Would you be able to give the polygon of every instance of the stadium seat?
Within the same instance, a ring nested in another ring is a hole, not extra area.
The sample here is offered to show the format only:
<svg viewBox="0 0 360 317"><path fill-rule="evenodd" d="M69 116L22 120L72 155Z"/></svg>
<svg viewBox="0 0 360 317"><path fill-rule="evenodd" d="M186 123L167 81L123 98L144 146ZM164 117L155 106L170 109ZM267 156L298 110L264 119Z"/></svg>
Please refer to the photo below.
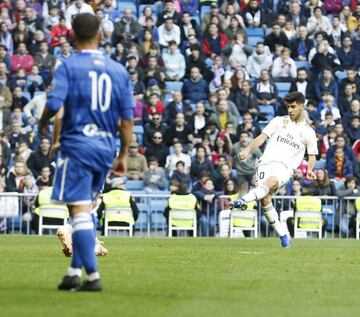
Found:
<svg viewBox="0 0 360 317"><path fill-rule="evenodd" d="M196 211L194 210L170 210L169 213L169 220L168 227L169 225L168 236L172 238L173 230L189 231L193 231L193 237L197 237L197 218Z"/></svg>
<svg viewBox="0 0 360 317"><path fill-rule="evenodd" d="M165 89L170 92L181 91L183 84L183 82L177 81L166 81L165 84Z"/></svg>
<svg viewBox="0 0 360 317"><path fill-rule="evenodd" d="M314 232L318 233L319 240L322 238L322 211L314 210L310 207L304 207L303 210L296 210L294 214L294 238L302 237L301 233L305 233L305 234ZM321 200L316 197L307 196L303 196L298 198L297 197L297 201L304 199L311 199L314 205L319 204L321 209ZM301 222L306 222L307 226L304 227L299 227L299 221L301 217L300 226L301 226Z"/></svg>
<svg viewBox="0 0 360 317"><path fill-rule="evenodd" d="M290 90L291 84L290 82L275 82L276 87L277 85L278 92L278 96L282 98L287 94L288 94L289 90Z"/></svg>
<svg viewBox="0 0 360 317"><path fill-rule="evenodd" d="M275 114L274 107L271 105L259 105L259 109L261 114L265 115L268 121L269 121L274 118Z"/></svg>
<svg viewBox="0 0 360 317"><path fill-rule="evenodd" d="M318 160L317 159L314 169L316 170L320 169L324 169L326 166L326 160L322 159Z"/></svg>
<svg viewBox="0 0 360 317"><path fill-rule="evenodd" d="M310 69L311 67L310 63L307 61L295 61L295 62L297 69L301 68Z"/></svg>
<svg viewBox="0 0 360 317"><path fill-rule="evenodd" d="M203 16L207 13L211 11L211 7L209 6L203 5L202 7L201 5L200 14L200 15L201 20Z"/></svg>
<svg viewBox="0 0 360 317"><path fill-rule="evenodd" d="M149 232L150 227L149 226L149 221L150 209L148 204L142 203L138 203L137 206L139 210L139 214L138 218L135 223L135 230L141 231L142 232L146 230L146 232Z"/></svg>
<svg viewBox="0 0 360 317"><path fill-rule="evenodd" d="M164 96L164 101L165 105L173 100L173 97L171 93L166 93Z"/></svg>
<svg viewBox="0 0 360 317"><path fill-rule="evenodd" d="M137 17L137 9L136 5L132 2L131 2L125 1L127 2L119 2L118 5L117 9L122 15L126 8L127 9L131 9L133 15Z"/></svg>
<svg viewBox="0 0 360 317"><path fill-rule="evenodd" d="M232 210L230 216L230 237L234 237L235 236L235 232L240 230L243 231L249 231L253 232L255 238L259 237L258 236L258 213L256 209L252 209L254 210Z"/></svg>
<svg viewBox="0 0 360 317"><path fill-rule="evenodd" d="M138 138L138 142L142 147L143 145L143 139L144 129L142 125L134 125L133 128L133 134L134 132L137 136Z"/></svg>
<svg viewBox="0 0 360 317"><path fill-rule="evenodd" d="M164 211L167 205L167 199L163 199L161 200L151 200L149 205L150 211L150 226L152 230L166 230L167 226L166 218L164 216Z"/></svg>
<svg viewBox="0 0 360 317"><path fill-rule="evenodd" d="M29 101L32 99L30 93L28 92L23 92L22 95L24 97Z"/></svg>
<svg viewBox="0 0 360 317"><path fill-rule="evenodd" d="M260 37L264 38L264 29L262 28L247 28L246 31L247 36L250 37Z"/></svg>
<svg viewBox="0 0 360 317"><path fill-rule="evenodd" d="M133 224L134 226L133 217L133 213L130 207L114 207L112 208L106 209L104 213L104 236L108 236L109 230L124 231L129 231L129 236L132 237L133 235ZM116 215L117 219L122 222L129 224L127 225L121 226L117 226L109 225L108 217L112 215Z"/></svg>
<svg viewBox="0 0 360 317"><path fill-rule="evenodd" d="M39 208L39 216L38 233L40 237L43 233L43 229L57 229L62 226L66 224L68 216L69 216L68 210L66 206L63 206L59 205L59 207L55 209L53 208L47 208L45 204L43 207ZM63 219L63 224L59 225L46 225L42 222L44 217L50 218Z"/></svg>
<svg viewBox="0 0 360 317"><path fill-rule="evenodd" d="M334 204L330 204L328 205L323 205L322 208L322 212L324 216L327 220L327 225L326 229L327 231L331 231L334 229L335 221L335 212L336 212Z"/></svg>
<svg viewBox="0 0 360 317"><path fill-rule="evenodd" d="M142 180L127 180L125 185L127 190L131 191L136 190L138 191L143 189L144 187L144 181Z"/></svg>
<svg viewBox="0 0 360 317"><path fill-rule="evenodd" d="M253 46L251 47L255 48L258 42L263 42L264 38L263 40L263 37L255 36L250 36L252 37L248 37L248 45Z"/></svg>

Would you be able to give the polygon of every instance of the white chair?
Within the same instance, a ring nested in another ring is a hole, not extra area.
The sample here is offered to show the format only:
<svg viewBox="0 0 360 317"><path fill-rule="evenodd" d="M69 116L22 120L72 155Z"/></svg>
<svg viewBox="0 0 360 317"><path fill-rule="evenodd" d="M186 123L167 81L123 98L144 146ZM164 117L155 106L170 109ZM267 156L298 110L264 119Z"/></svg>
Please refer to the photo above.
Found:
<svg viewBox="0 0 360 317"><path fill-rule="evenodd" d="M257 210L234 210L231 212L230 219L230 237L235 237L235 232L239 230L244 231L250 231L254 233L254 238L258 238L258 214ZM246 222L250 221L252 224L252 226L240 225L236 224L240 221Z"/></svg>
<svg viewBox="0 0 360 317"><path fill-rule="evenodd" d="M322 237L322 212L320 211L296 211L294 217L294 238L298 238L303 237L304 232L307 235L308 232L314 232L318 233L318 236L320 240ZM315 224L318 226L315 228L299 228L299 221L300 217L302 222L303 221L310 220L311 224Z"/></svg>
<svg viewBox="0 0 360 317"><path fill-rule="evenodd" d="M356 239L359 239L360 233L360 212L357 212L356 217Z"/></svg>
<svg viewBox="0 0 360 317"><path fill-rule="evenodd" d="M169 237L172 237L172 231L175 230L189 231L193 231L193 237L197 237L197 215L195 210L170 210L169 213L169 221L168 219L169 225Z"/></svg>
<svg viewBox="0 0 360 317"><path fill-rule="evenodd" d="M104 236L108 236L109 229L110 230L125 231L129 231L129 236L132 237L133 235L133 228L134 222L132 209L128 207L114 207L105 210L104 223ZM109 225L109 219L115 216L117 220L110 220L111 221L117 221L121 222L128 223L128 225L121 226Z"/></svg>
<svg viewBox="0 0 360 317"><path fill-rule="evenodd" d="M54 208L50 206L48 208L45 204L44 206L39 208L39 222L38 231L39 236L42 236L43 229L57 229L66 224L68 216L68 210L66 206L61 206L60 204L58 208ZM52 218L61 219L63 220L63 224L59 225L47 225L43 223L44 218Z"/></svg>

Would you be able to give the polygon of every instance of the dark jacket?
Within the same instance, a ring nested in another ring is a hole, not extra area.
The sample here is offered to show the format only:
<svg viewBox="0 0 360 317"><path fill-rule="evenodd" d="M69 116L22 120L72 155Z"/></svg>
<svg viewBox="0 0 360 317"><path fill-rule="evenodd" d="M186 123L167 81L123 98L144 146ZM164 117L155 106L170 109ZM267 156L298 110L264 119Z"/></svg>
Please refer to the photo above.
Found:
<svg viewBox="0 0 360 317"><path fill-rule="evenodd" d="M213 171L213 166L211 161L207 158L204 159L206 160L202 163L199 162L195 157L192 161L191 165L190 174L192 178L193 182L200 179L201 176L204 171L207 171L211 173L212 169Z"/></svg>
<svg viewBox="0 0 360 317"><path fill-rule="evenodd" d="M339 67L340 70L344 70L348 68L357 68L357 67L359 63L358 54L354 49L350 49L350 52L348 53L344 52L343 48L341 48L337 50L337 56L340 61L341 65Z"/></svg>
<svg viewBox="0 0 360 317"><path fill-rule="evenodd" d="M166 158L169 154L169 149L165 144L155 145L152 143L146 148L145 152L145 156L147 159L148 160L152 157L154 157L158 159L160 168L161 167L164 167L166 163Z"/></svg>
<svg viewBox="0 0 360 317"><path fill-rule="evenodd" d="M338 86L337 82L333 79L327 87L324 84L323 80L320 77L319 80L316 81L315 88L315 93L317 100L321 101L321 97L324 92L329 92L333 97L334 95L335 100L338 100L339 94Z"/></svg>
<svg viewBox="0 0 360 317"><path fill-rule="evenodd" d="M165 122L170 126L174 124L175 124L176 117L177 113L181 112L182 113L185 115L192 112L192 109L189 103L185 101L182 102L182 111L179 111L174 101L173 101L166 105L166 107L164 113L164 122Z"/></svg>
<svg viewBox="0 0 360 317"><path fill-rule="evenodd" d="M144 127L144 139L143 137L144 146L150 146L152 143L152 138L154 133L157 132L161 132L164 139L165 130L166 132L167 127L162 123L157 127L155 126L153 122L148 122Z"/></svg>
<svg viewBox="0 0 360 317"><path fill-rule="evenodd" d="M200 79L200 80L195 82L190 79L184 80L184 84L182 88L182 92L184 100L189 100L191 103L195 103L202 100L207 100L208 98L208 94L209 90L208 88L208 84L204 79Z"/></svg>
<svg viewBox="0 0 360 317"><path fill-rule="evenodd" d="M244 95L240 89L235 89L237 90L232 90L229 97L229 100L233 102L236 106L240 114L243 115L246 111L247 113L249 109L254 108L258 109L258 104L256 96L251 92L250 92L249 96Z"/></svg>
<svg viewBox="0 0 360 317"><path fill-rule="evenodd" d="M47 165L51 165L51 163L53 163L55 159L51 158L47 155L43 155L40 151L34 151L30 156L27 162L27 164L33 175L34 175L35 179L39 176L40 173L42 168Z"/></svg>
<svg viewBox="0 0 360 317"><path fill-rule="evenodd" d="M294 60L298 60L299 53L299 49L301 41L298 37L291 42L291 56ZM313 41L307 38L308 39L305 39L306 57L308 57L310 51L313 47L314 46Z"/></svg>
<svg viewBox="0 0 360 317"><path fill-rule="evenodd" d="M358 177L359 175L359 171L358 162L356 157L351 147L352 146L345 146L344 151L346 157L352 162L352 166L353 174ZM336 145L330 147L327 152L326 155L326 168L329 172L330 165L330 162L334 159L334 155L336 150ZM330 178L330 173L329 176Z"/></svg>
<svg viewBox="0 0 360 317"><path fill-rule="evenodd" d="M309 100L313 99L315 98L314 87L313 83L312 83L308 81L307 82L306 90L306 94L305 98ZM297 91L297 81L293 81L295 82L292 82L289 92L292 92Z"/></svg>
<svg viewBox="0 0 360 317"><path fill-rule="evenodd" d="M318 74L325 68L330 68L334 69L338 67L339 65L335 63L335 61L337 58L335 54L328 53L327 55L317 52L314 56L311 62L315 72Z"/></svg>
<svg viewBox="0 0 360 317"><path fill-rule="evenodd" d="M285 47L286 47L290 48L290 44L289 40L285 34L282 30L279 36L276 36L272 33L271 33L265 37L265 39L264 44L268 46L269 47L271 52L275 52L276 43L277 44L279 44Z"/></svg>
<svg viewBox="0 0 360 317"><path fill-rule="evenodd" d="M340 175L338 176L346 177L353 176L353 170L351 161L345 156L344 157L343 170L342 175ZM336 160L334 157L329 161L328 168L328 172L329 178L334 178L336 176Z"/></svg>

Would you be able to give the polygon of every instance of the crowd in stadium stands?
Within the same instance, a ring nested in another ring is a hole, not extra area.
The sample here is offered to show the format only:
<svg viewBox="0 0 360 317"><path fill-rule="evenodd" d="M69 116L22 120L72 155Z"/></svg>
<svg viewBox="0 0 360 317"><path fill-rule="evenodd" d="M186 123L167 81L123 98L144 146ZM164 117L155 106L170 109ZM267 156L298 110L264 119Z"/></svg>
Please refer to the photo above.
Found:
<svg viewBox="0 0 360 317"><path fill-rule="evenodd" d="M0 160L0 191L34 193L43 187L51 185L55 160L49 157L52 137L39 139L37 125L46 101L46 92L50 89L54 70L57 65L74 53L71 31L71 18L79 12L94 12L101 20L102 36L100 50L128 69L133 89L135 127L128 160L127 180L144 180L144 190L150 193L169 190L170 181L185 182L198 198L209 202L219 194L230 194L253 186L256 163L261 154L259 149L242 162L237 155L252 139L260 134L264 125L276 115L287 115L282 99L287 92L300 91L305 95L307 116L317 135L319 151L317 169L318 181L313 184L303 177L306 167L304 162L295 173L292 180L282 193L289 195L307 194L320 195L359 196L360 154L360 1L344 0L159 0L74 0L3 0L0 4Z"/></svg>

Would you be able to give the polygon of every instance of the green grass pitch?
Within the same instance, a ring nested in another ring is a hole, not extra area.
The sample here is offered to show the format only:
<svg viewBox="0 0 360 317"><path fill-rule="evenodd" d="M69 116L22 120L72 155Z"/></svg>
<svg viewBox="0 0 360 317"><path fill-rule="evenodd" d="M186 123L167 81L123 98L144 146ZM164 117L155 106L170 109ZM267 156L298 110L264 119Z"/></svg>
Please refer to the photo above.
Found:
<svg viewBox="0 0 360 317"><path fill-rule="evenodd" d="M102 293L70 293L57 291L56 287L67 267L69 260L62 255L58 241L54 236L36 237L0 236L0 316L7 316L178 316L259 316L264 317L287 316L318 316L355 317L360 315L360 242L355 240L295 240L292 249L282 250L278 239L232 239L178 238L168 239L110 238L104 239L110 253L107 257L99 258L99 265L105 288Z"/></svg>

